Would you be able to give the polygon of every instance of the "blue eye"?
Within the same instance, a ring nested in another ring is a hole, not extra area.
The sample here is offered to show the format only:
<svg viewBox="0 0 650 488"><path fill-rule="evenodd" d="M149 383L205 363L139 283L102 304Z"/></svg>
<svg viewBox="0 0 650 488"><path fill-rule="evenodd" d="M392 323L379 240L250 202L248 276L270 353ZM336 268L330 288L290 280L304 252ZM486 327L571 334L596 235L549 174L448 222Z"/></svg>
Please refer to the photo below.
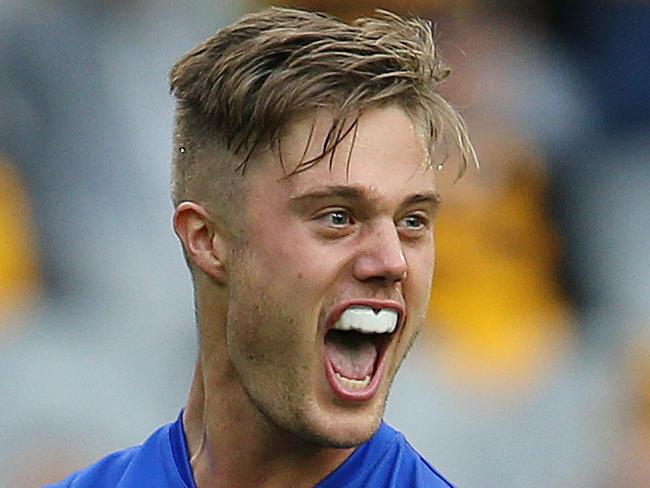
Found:
<svg viewBox="0 0 650 488"><path fill-rule="evenodd" d="M323 216L331 226L340 227L348 225L352 223L352 219L350 215L347 211L343 210L336 210L329 212Z"/></svg>
<svg viewBox="0 0 650 488"><path fill-rule="evenodd" d="M423 229L426 225L426 219L419 215L410 215L401 219L398 223L398 225L403 226L409 229Z"/></svg>

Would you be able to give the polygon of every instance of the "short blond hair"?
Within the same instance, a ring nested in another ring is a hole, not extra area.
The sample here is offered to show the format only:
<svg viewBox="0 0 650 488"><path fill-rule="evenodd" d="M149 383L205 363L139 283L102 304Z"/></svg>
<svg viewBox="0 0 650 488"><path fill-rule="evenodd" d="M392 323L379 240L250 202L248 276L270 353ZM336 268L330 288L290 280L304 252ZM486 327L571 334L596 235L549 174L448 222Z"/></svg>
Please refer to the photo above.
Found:
<svg viewBox="0 0 650 488"><path fill-rule="evenodd" d="M329 109L333 114L333 122L320 156L300 163L294 171L303 171L334 150L339 142L354 128L362 111L371 106L395 103L421 124L430 155L449 138L460 151L459 176L470 162L477 162L463 119L437 91L436 86L451 73L437 55L430 22L415 18L406 19L385 11L378 11L374 18L361 18L349 25L329 15L293 9L271 7L245 16L235 23L221 30L183 56L173 67L170 77L171 91L176 98L175 135L172 178L172 198L175 204L194 198L195 186L220 176L225 170L244 172L255 152L268 149L279 143L282 133L295 119L318 109ZM219 147L232 157L233 165L196 156L208 147Z"/></svg>

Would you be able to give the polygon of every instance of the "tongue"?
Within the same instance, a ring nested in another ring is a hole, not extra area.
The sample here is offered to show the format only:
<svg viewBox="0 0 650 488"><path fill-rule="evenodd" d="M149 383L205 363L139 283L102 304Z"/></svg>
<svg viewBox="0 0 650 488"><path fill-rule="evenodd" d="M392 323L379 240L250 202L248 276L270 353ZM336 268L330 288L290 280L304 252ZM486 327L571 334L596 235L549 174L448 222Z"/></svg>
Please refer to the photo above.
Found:
<svg viewBox="0 0 650 488"><path fill-rule="evenodd" d="M372 374L374 365L377 355L377 351L373 340L363 334L354 332L347 332L331 331L327 335L325 341L325 347L326 355L333 367L334 371L345 377L350 379L361 380L367 376Z"/></svg>

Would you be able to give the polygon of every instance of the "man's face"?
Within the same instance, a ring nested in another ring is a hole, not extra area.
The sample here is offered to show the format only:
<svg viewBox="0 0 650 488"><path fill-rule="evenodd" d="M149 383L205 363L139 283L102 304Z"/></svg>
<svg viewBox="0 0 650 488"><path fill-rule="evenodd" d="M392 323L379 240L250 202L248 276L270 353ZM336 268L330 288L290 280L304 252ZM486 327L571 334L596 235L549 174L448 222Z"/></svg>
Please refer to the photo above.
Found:
<svg viewBox="0 0 650 488"><path fill-rule="evenodd" d="M407 114L397 107L370 110L361 117L356 138L351 132L337 148L330 167L328 156L308 170L286 178L276 154L249 165L242 215L243 244L233 252L229 271L226 346L228 358L248 398L249 405L282 430L325 446L349 447L366 441L377 429L383 414L389 388L400 364L423 323L430 290L434 256L433 219L437 200L432 169L428 169L422 141ZM313 119L295 124L282 142L282 159L286 170L320 153L331 118L319 113L310 138Z"/></svg>

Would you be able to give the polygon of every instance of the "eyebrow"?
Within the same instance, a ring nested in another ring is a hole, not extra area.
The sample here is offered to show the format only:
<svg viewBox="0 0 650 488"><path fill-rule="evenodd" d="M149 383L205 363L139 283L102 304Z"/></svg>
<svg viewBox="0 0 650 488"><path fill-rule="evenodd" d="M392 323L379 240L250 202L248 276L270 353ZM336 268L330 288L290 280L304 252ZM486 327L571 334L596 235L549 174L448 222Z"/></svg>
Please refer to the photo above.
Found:
<svg viewBox="0 0 650 488"><path fill-rule="evenodd" d="M296 207L308 201L332 198L340 198L345 200L371 202L375 201L379 198L372 191L361 187L346 185L328 185L307 190L299 194L290 197L290 203L292 207ZM401 203L403 207L416 204L423 204L431 206L434 209L439 206L441 199L440 194L435 191L426 191L421 193L417 193L410 196Z"/></svg>
<svg viewBox="0 0 650 488"><path fill-rule="evenodd" d="M410 205L420 203L424 203L429 204L434 207L439 206L442 201L441 195L436 191L430 191L422 193L416 194L411 197L405 201L405 205Z"/></svg>

